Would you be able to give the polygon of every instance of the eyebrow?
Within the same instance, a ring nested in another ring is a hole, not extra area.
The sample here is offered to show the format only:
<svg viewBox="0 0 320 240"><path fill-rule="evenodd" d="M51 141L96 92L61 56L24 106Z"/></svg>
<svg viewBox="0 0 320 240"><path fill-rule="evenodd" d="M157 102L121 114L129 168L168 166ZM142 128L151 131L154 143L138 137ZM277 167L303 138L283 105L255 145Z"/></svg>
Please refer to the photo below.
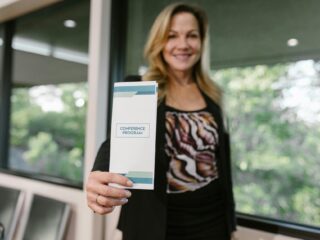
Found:
<svg viewBox="0 0 320 240"><path fill-rule="evenodd" d="M192 29L189 31L187 32L193 32L194 31L200 33L200 31L196 29ZM170 28L169 33L171 32L178 33L178 31L171 29Z"/></svg>

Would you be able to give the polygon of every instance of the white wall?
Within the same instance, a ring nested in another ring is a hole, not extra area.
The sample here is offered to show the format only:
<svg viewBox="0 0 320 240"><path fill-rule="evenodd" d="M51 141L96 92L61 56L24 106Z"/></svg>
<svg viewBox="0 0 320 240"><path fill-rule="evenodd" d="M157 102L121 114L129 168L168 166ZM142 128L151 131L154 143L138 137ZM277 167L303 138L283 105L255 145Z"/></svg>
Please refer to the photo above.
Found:
<svg viewBox="0 0 320 240"><path fill-rule="evenodd" d="M85 166L85 180L86 180L91 169L98 149L101 143L105 140L106 136L107 106L108 92L107 85L109 77L109 58L110 54L109 49L110 36L109 38L110 26L111 0L91 0L90 21L89 54L89 66L88 70L89 88L88 108L86 122L85 156L86 165ZM90 229L94 232L91 232L92 239L105 239L105 217L99 217L95 215L92 219Z"/></svg>

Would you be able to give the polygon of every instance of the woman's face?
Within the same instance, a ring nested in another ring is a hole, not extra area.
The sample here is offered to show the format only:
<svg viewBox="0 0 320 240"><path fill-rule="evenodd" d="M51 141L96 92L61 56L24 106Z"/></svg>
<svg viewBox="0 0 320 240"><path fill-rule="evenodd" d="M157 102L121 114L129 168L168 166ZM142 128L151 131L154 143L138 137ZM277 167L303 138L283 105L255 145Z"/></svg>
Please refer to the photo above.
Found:
<svg viewBox="0 0 320 240"><path fill-rule="evenodd" d="M168 65L171 71L178 73L178 72L185 73L191 73L194 65L199 61L201 54L201 40L199 28L197 20L191 13L185 12L175 14L172 18L167 40L163 50L163 56L165 61Z"/></svg>

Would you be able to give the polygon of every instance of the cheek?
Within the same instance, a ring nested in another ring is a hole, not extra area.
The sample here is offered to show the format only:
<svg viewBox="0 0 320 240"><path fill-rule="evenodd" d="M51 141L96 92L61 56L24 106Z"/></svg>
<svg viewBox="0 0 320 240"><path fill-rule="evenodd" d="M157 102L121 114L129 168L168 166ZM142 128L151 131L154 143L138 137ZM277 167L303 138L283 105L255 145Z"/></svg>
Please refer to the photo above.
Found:
<svg viewBox="0 0 320 240"><path fill-rule="evenodd" d="M170 55L171 48L170 44L167 43L164 47L162 53L162 55L165 61L167 62L168 59Z"/></svg>
<svg viewBox="0 0 320 240"><path fill-rule="evenodd" d="M202 49L201 46L201 42L199 41L195 41L195 43L194 41L192 45L194 50L198 53L200 53Z"/></svg>
<svg viewBox="0 0 320 240"><path fill-rule="evenodd" d="M196 62L197 61L201 58L202 51L202 48L200 43L196 43L193 47L196 58Z"/></svg>
<svg viewBox="0 0 320 240"><path fill-rule="evenodd" d="M195 49L196 57L197 55L197 59L198 61L201 57L202 51L201 45L197 45Z"/></svg>
<svg viewBox="0 0 320 240"><path fill-rule="evenodd" d="M163 50L163 52L167 54L170 53L170 52L172 48L172 44L169 42L167 42L164 47Z"/></svg>

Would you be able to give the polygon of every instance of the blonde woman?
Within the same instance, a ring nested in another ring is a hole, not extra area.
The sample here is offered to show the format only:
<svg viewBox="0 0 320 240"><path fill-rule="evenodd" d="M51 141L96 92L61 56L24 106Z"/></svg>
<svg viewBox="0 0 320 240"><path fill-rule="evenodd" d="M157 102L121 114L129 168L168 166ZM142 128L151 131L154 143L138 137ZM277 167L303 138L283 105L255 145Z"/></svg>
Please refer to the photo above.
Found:
<svg viewBox="0 0 320 240"><path fill-rule="evenodd" d="M112 212L114 207L123 205L120 216L118 227L123 233L123 240L229 240L236 226L230 167L229 141L223 125L221 109L221 91L209 77L208 72L207 46L208 28L207 17L201 9L187 4L177 3L168 6L158 15L150 31L149 37L145 47L145 56L149 64L148 72L141 77L144 81L157 80L159 87L159 100L157 116L156 155L155 191L126 190L108 186L109 182L129 187L133 184L128 178L108 172L109 142L103 143L98 153L94 166L87 183L87 194L88 206L95 212L102 215ZM140 77L130 77L126 80L141 80Z"/></svg>

